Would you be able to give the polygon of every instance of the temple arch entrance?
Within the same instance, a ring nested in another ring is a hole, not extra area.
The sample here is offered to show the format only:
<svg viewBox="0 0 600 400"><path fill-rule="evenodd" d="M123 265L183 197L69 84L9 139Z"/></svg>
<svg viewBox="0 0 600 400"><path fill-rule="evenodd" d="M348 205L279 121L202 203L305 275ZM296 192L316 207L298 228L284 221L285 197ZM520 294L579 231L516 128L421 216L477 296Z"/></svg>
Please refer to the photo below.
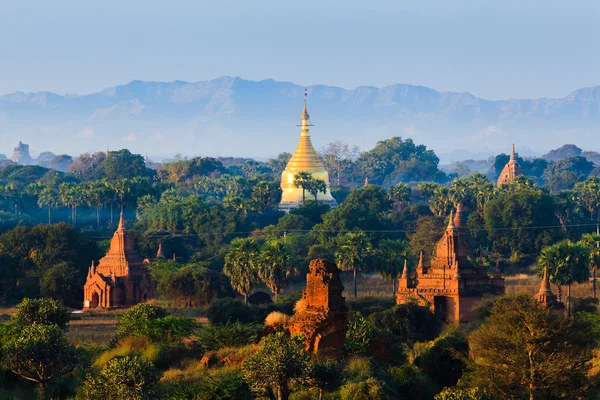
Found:
<svg viewBox="0 0 600 400"><path fill-rule="evenodd" d="M90 309L91 308L96 308L99 306L100 300L99 294L96 292L94 292L91 297Z"/></svg>

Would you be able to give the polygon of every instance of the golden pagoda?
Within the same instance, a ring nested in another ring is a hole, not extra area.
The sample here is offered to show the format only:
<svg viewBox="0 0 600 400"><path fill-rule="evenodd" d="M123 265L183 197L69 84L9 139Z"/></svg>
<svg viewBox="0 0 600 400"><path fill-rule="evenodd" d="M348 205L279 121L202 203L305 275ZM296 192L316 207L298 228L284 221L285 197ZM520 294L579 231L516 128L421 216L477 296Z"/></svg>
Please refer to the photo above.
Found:
<svg viewBox="0 0 600 400"><path fill-rule="evenodd" d="M294 179L295 175L301 172L310 173L313 178L324 181L326 185L326 189L325 193L319 192L317 195L317 201L327 204L334 208L337 204L331 194L328 173L312 144L309 131L311 124L309 120L306 103L306 94L305 92L304 107L301 117L301 133L299 143L294 153L282 174L281 186L282 192L282 197L279 208L286 211L299 207L303 201L303 188L294 186ZM312 199L315 197L306 191L304 194L306 199Z"/></svg>

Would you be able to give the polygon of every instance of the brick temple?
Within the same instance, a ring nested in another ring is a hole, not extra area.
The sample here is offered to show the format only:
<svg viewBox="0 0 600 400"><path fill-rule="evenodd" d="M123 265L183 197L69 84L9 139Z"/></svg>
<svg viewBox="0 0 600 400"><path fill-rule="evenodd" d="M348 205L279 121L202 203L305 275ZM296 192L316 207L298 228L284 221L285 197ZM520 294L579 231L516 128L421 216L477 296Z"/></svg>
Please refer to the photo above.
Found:
<svg viewBox="0 0 600 400"><path fill-rule="evenodd" d="M511 183L515 180L516 177L520 175L525 175L521 167L516 158L515 147L513 143L511 154L508 162L503 169L499 175L497 183L497 186L500 186Z"/></svg>
<svg viewBox="0 0 600 400"><path fill-rule="evenodd" d="M110 248L106 255L100 260L96 267L93 262L89 269L86 282L84 286L84 309L99 308L113 308L134 305L154 298L154 284L149 273L146 268L142 259L134 250L133 244L124 227L123 217L121 213L118 228L114 234L110 244Z"/></svg>
<svg viewBox="0 0 600 400"><path fill-rule="evenodd" d="M321 259L311 260L310 271L307 275L307 283L301 299L296 307L296 311L290 322L290 333L301 335L305 338L305 349L322 357L340 359L348 326L348 309L345 304L345 299L342 294L344 288L341 282L338 268L334 263Z"/></svg>
<svg viewBox="0 0 600 400"><path fill-rule="evenodd" d="M414 301L422 305L429 306L433 312L443 320L450 323L467 322L473 320L476 316L472 309L485 294L496 295L504 293L504 280L500 275L498 266L493 277L488 276L486 270L472 265L467 257L467 251L466 230L460 206L455 217L451 214L448 226L443 236L437 244L435 255L429 267L424 267L422 253L414 277L409 276L406 266L400 279L397 294L397 304L402 304Z"/></svg>

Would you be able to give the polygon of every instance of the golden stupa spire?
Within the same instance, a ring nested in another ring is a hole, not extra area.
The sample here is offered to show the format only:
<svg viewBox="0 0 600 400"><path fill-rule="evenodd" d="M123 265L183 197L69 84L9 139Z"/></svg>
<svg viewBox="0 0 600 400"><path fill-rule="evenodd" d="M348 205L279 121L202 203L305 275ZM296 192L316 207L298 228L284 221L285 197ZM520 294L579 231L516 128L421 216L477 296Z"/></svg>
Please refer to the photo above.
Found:
<svg viewBox="0 0 600 400"><path fill-rule="evenodd" d="M301 115L301 136L309 136L309 127L312 126L309 119L310 118L307 109L307 88L305 88L304 97L304 106L303 111Z"/></svg>
<svg viewBox="0 0 600 400"><path fill-rule="evenodd" d="M299 206L304 200L306 196L301 187L295 185L296 175L301 172L310 174L313 178L321 180L325 182L327 188L325 192L319 192L316 200L326 202L332 205L336 204L329 190L329 180L328 173L323 164L311 141L309 130L311 126L309 114L307 110L307 90L305 87L304 94L304 105L301 117L301 131L300 140L282 175L281 187L283 193L280 208L287 210Z"/></svg>

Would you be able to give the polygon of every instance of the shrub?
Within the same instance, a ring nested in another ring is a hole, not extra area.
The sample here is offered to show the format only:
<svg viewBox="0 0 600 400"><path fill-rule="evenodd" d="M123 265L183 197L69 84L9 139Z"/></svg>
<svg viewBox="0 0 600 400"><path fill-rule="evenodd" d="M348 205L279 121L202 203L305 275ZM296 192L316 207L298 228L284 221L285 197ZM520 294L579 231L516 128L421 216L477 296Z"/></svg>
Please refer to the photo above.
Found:
<svg viewBox="0 0 600 400"><path fill-rule="evenodd" d="M70 311L55 300L42 298L40 299L34 299L24 298L17 307L17 311L12 318L13 322L22 327L34 325L34 323L47 325L54 324L58 325L62 329L67 329L70 318Z"/></svg>
<svg viewBox="0 0 600 400"><path fill-rule="evenodd" d="M138 304L122 315L117 332L117 339L128 337L146 337L155 342L174 342L184 337L188 337L192 334L196 327L195 323L192 319L168 314L165 309L157 306L146 304Z"/></svg>
<svg viewBox="0 0 600 400"><path fill-rule="evenodd" d="M346 339L344 343L344 354L359 355L367 353L369 345L375 334L375 330L371 327L365 318L358 312L352 312L349 317L348 326L348 330L346 334Z"/></svg>
<svg viewBox="0 0 600 400"><path fill-rule="evenodd" d="M358 382L365 381L373 376L374 370L370 359L362 357L354 357L349 359L346 365L345 369L345 373L349 381L354 382Z"/></svg>
<svg viewBox="0 0 600 400"><path fill-rule="evenodd" d="M284 330L289 325L290 316L286 314L276 311L269 313L265 319L265 325L270 328L274 330Z"/></svg>
<svg viewBox="0 0 600 400"><path fill-rule="evenodd" d="M450 335L437 340L434 345L420 355L414 360L414 364L425 374L435 381L440 387L455 386L462 374L466 366L465 361L468 355L469 346L467 340L461 336Z"/></svg>
<svg viewBox="0 0 600 400"><path fill-rule="evenodd" d="M394 308L381 312L375 313L369 316L369 321L372 326L383 331L388 331L402 341L410 343L433 340L441 331L441 322L429 309L429 308L410 303L395 306Z"/></svg>
<svg viewBox="0 0 600 400"><path fill-rule="evenodd" d="M97 376L87 375L81 392L83 399L94 400L134 400L151 399L156 398L156 391L158 382L162 375L154 366L154 364L137 356L119 356L110 360Z"/></svg>
<svg viewBox="0 0 600 400"><path fill-rule="evenodd" d="M500 398L491 394L486 389L472 388L446 388L440 393L435 396L434 400L495 400Z"/></svg>
<svg viewBox="0 0 600 400"><path fill-rule="evenodd" d="M261 331L261 326L257 324L243 324L239 322L229 322L224 325L219 325L207 324L200 329L197 334L197 340L200 346L206 351L215 351L227 347L238 347L257 342Z"/></svg>
<svg viewBox="0 0 600 400"><path fill-rule="evenodd" d="M341 399L344 400L386 400L391 399L384 391L381 382L374 379L370 379L366 381L357 383L349 383L343 386L340 391Z"/></svg>
<svg viewBox="0 0 600 400"><path fill-rule="evenodd" d="M228 322L235 322L250 323L257 322L258 319L256 314L252 308L234 299L224 298L226 299L217 299L212 302L207 311L207 316L210 323L216 325L221 324L225 324Z"/></svg>
<svg viewBox="0 0 600 400"><path fill-rule="evenodd" d="M431 400L438 391L439 393L439 388L436 383L432 381L429 377L421 373L416 367L409 365L398 367L391 367L388 371L390 377L389 382L390 388L399 393L405 398L419 400Z"/></svg>

